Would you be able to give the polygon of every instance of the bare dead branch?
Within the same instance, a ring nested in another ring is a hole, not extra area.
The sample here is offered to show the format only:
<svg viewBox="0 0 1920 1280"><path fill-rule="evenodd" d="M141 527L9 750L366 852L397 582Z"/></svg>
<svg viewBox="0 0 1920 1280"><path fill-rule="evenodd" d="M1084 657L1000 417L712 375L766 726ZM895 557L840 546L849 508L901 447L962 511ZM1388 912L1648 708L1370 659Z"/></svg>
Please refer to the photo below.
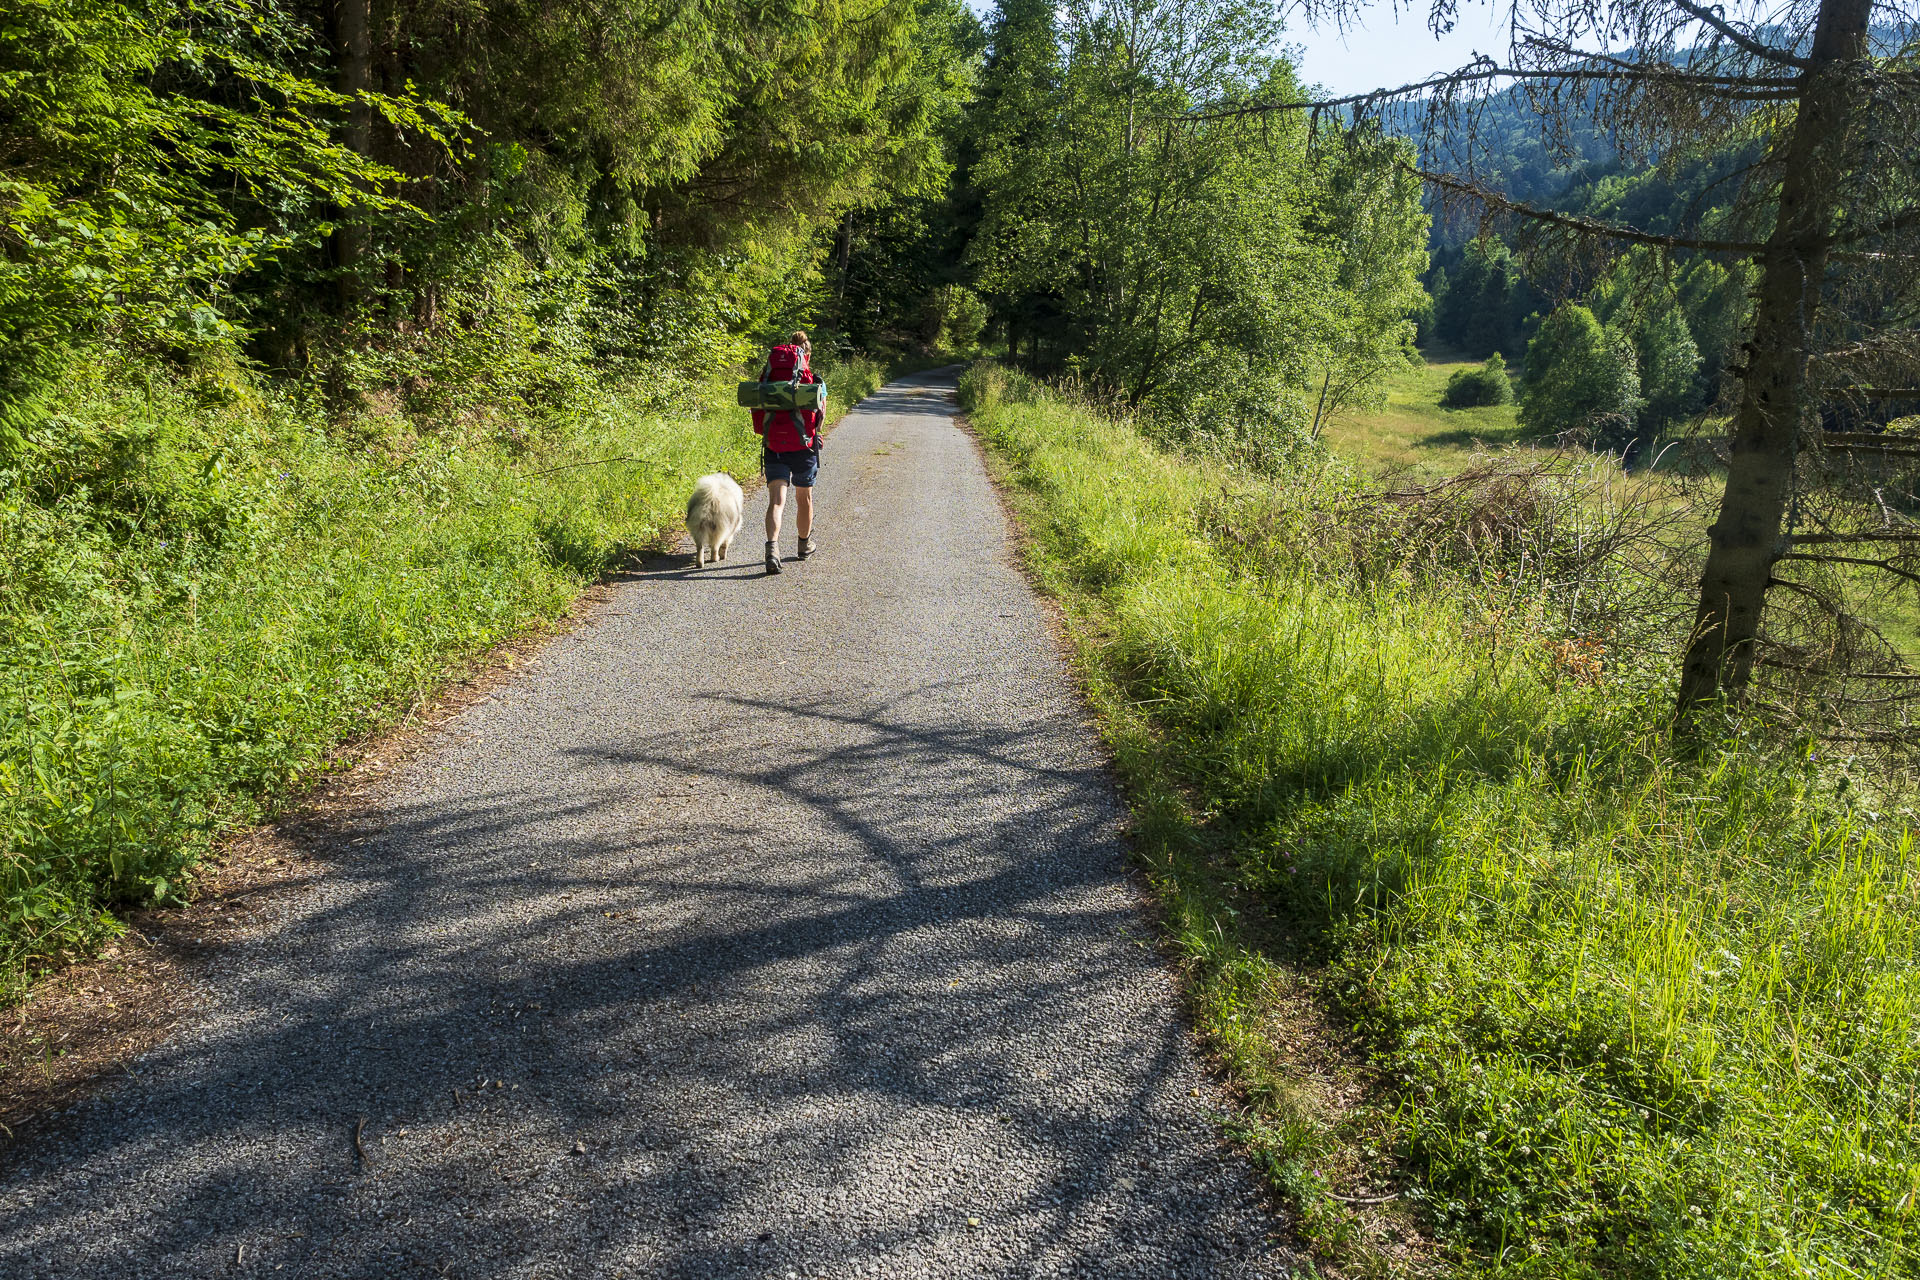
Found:
<svg viewBox="0 0 1920 1280"><path fill-rule="evenodd" d="M1858 533L1846 534L1820 533L1791 535L1790 542L1794 545L1842 545L1879 542L1894 543L1912 542L1920 544L1920 533Z"/></svg>
<svg viewBox="0 0 1920 1280"><path fill-rule="evenodd" d="M1864 731L1856 733L1829 732L1822 735L1827 741L1840 742L1857 742L1898 746L1912 746L1913 735L1909 733Z"/></svg>
<svg viewBox="0 0 1920 1280"><path fill-rule="evenodd" d="M1801 77L1782 78L1703 72L1681 64L1662 61L1636 61L1600 52L1580 49L1563 40L1528 36L1522 46L1527 53L1541 52L1579 64L1593 64L1618 70L1631 79L1655 79L1674 84L1697 84L1710 83L1734 86L1759 87L1784 86L1798 88ZM1569 75L1582 69L1578 66L1527 68L1547 75Z"/></svg>
<svg viewBox="0 0 1920 1280"><path fill-rule="evenodd" d="M1711 9L1692 3L1688 0L1674 0L1676 6L1725 37L1745 52L1769 62L1804 69L1811 65L1809 60L1758 41L1727 22L1720 14L1717 6Z"/></svg>
<svg viewBox="0 0 1920 1280"><path fill-rule="evenodd" d="M1872 225L1843 231L1832 238L1831 243L1835 245L1846 245L1920 226L1920 205L1908 207L1897 214Z"/></svg>
<svg viewBox="0 0 1920 1280"><path fill-rule="evenodd" d="M1521 81L1656 82L1690 86L1703 92L1745 100L1764 101L1790 99L1798 93L1798 79L1697 73L1664 66L1625 64L1618 68L1536 69L1505 67L1487 61L1391 89L1378 89L1334 98L1280 102L1252 102L1237 106L1186 113L1173 118L1188 121L1220 120L1287 111L1316 112L1419 96L1430 91L1505 78Z"/></svg>
<svg viewBox="0 0 1920 1280"><path fill-rule="evenodd" d="M1920 458L1920 447L1914 447L1914 442L1904 442L1904 447L1900 444L1878 444L1839 442L1824 445L1829 449L1849 453L1861 453L1893 458Z"/></svg>
<svg viewBox="0 0 1920 1280"><path fill-rule="evenodd" d="M1779 560L1851 565L1876 568L1892 574L1920 586L1920 573L1900 567L1890 558L1882 559L1814 553L1789 552L1778 556Z"/></svg>
<svg viewBox="0 0 1920 1280"><path fill-rule="evenodd" d="M1911 691L1900 691L1881 696L1869 696L1840 689L1829 688L1820 691L1819 699L1828 705L1855 708L1882 706L1911 706L1914 699ZM1774 702L1769 708L1781 714L1792 715L1791 709ZM1786 687L1769 683L1761 684L1756 681L1757 686L1778 692L1786 691ZM1821 735L1830 740L1845 740L1847 736L1829 733ZM1889 735L1883 741L1906 741L1905 735ZM1756 658L1756 666L1761 665Z"/></svg>
<svg viewBox="0 0 1920 1280"><path fill-rule="evenodd" d="M1788 579L1773 577L1768 580L1768 588L1780 588L1806 597L1822 608L1831 608L1834 602L1828 597L1801 583Z"/></svg>
<svg viewBox="0 0 1920 1280"><path fill-rule="evenodd" d="M1491 208L1545 224L1559 226L1587 235L1601 236L1627 242L1666 248L1688 249L1700 252L1746 255L1758 253L1769 247L1763 242L1710 240L1648 232L1641 229L1535 207L1512 200L1480 184L1446 174L1436 173L1408 163L1406 168L1424 181L1472 198Z"/></svg>
<svg viewBox="0 0 1920 1280"><path fill-rule="evenodd" d="M1849 675L1850 679L1904 682L1920 681L1920 672L1863 672ZM1756 664L1786 670L1818 675L1832 674L1815 667L1792 663L1764 655L1756 658Z"/></svg>

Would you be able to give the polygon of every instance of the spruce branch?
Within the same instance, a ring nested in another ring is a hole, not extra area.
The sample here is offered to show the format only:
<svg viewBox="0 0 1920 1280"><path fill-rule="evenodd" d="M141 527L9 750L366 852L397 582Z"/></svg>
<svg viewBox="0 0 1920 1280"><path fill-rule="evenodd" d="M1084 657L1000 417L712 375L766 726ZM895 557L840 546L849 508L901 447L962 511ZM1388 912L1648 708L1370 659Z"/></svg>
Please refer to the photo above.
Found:
<svg viewBox="0 0 1920 1280"><path fill-rule="evenodd" d="M1677 7L1722 35L1744 51L1756 57L1773 63L1805 69L1811 65L1809 60L1759 41L1726 21L1716 6L1712 9L1683 0L1672 0Z"/></svg>
<svg viewBox="0 0 1920 1280"><path fill-rule="evenodd" d="M1170 117L1190 121L1211 121L1290 111L1320 112L1343 107L1364 106L1490 80L1622 82L1688 86L1715 96L1758 101L1785 100L1799 93L1799 78L1729 75L1682 70L1662 64L1627 64L1617 67L1542 69L1502 66L1484 58L1468 67L1388 89L1379 89L1330 98L1272 102L1254 101L1238 105L1207 108Z"/></svg>
<svg viewBox="0 0 1920 1280"><path fill-rule="evenodd" d="M1703 239L1648 231L1639 228L1541 208L1513 200L1478 183L1449 174L1434 172L1409 163L1405 167L1425 182L1464 195L1500 212L1589 235L1663 248L1684 249L1707 253L1746 255L1762 252L1768 247L1764 242Z"/></svg>

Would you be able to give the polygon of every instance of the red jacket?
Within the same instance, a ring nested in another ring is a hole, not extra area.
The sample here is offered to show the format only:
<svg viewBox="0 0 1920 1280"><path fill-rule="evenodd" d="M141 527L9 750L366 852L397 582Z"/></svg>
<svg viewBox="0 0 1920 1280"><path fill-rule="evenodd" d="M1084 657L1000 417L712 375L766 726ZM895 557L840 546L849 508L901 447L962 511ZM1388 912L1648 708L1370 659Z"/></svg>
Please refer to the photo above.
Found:
<svg viewBox="0 0 1920 1280"><path fill-rule="evenodd" d="M765 438L765 447L772 452L792 452L816 447L823 414L816 411L781 411L753 410L753 430ZM760 377L761 381L790 381L797 365L803 383L817 383L822 380L811 368L805 350L790 344L782 344L772 348Z"/></svg>

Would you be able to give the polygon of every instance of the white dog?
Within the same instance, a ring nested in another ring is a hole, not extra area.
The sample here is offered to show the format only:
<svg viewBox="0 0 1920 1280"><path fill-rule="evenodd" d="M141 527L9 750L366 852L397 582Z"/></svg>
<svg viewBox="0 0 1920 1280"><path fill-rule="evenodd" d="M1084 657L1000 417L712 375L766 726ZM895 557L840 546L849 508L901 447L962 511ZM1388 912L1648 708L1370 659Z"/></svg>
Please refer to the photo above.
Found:
<svg viewBox="0 0 1920 1280"><path fill-rule="evenodd" d="M716 473L701 477L697 482L686 511L686 526L696 546L696 566L726 559L728 550L741 525L744 499L741 488L730 476Z"/></svg>

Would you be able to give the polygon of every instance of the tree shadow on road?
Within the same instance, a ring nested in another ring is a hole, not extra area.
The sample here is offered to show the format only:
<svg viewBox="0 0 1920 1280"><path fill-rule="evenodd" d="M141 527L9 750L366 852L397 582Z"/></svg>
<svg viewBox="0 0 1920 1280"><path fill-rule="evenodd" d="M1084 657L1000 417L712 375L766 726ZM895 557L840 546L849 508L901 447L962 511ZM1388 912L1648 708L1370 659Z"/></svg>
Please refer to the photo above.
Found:
<svg viewBox="0 0 1920 1280"><path fill-rule="evenodd" d="M946 1258L952 1274L1147 1276L1226 1275L1265 1246L1247 1235L1245 1179L1193 1121L1191 1059L1117 842L1115 802L1073 724L1043 716L1015 731L958 723L940 688L901 698L709 699L721 731L636 733L611 723L597 741L558 748L554 782L454 799L427 790L322 841L336 869L279 930L219 963L209 1025L150 1054L131 1078L13 1153L0 1180L0 1275L214 1273L237 1267L296 1275L852 1275Z"/></svg>

